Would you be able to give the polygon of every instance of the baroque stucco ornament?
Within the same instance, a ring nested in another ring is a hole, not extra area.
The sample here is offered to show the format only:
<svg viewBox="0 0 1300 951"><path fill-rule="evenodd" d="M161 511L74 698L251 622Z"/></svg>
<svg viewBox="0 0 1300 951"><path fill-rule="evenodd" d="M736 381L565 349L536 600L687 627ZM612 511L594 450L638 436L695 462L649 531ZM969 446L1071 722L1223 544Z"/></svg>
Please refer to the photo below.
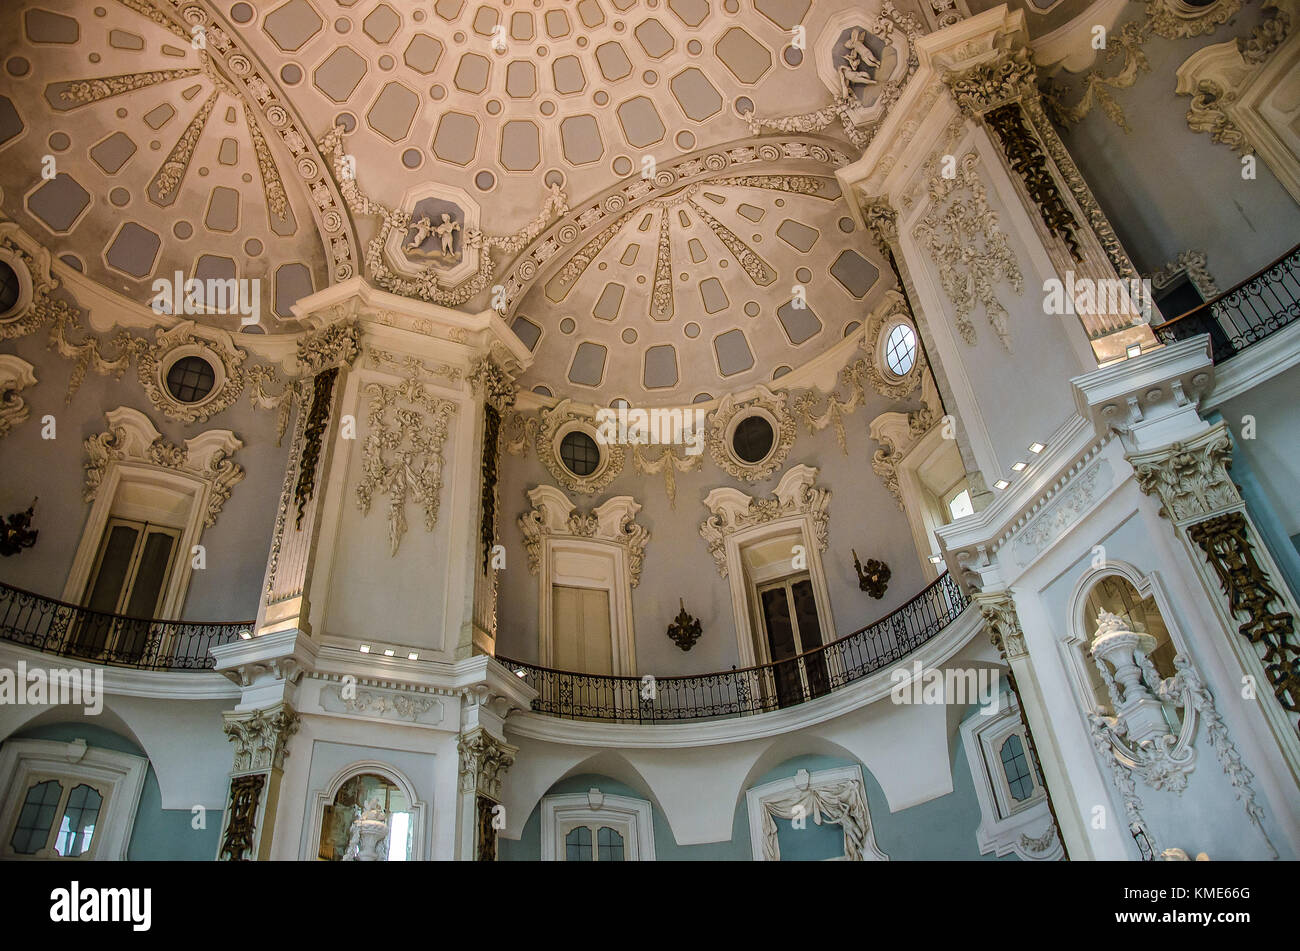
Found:
<svg viewBox="0 0 1300 951"><path fill-rule="evenodd" d="M363 388L370 398L368 418L369 431L363 444L362 477L356 488L357 504L363 515L368 514L375 493L389 496L388 514L390 555L395 557L407 527L405 509L408 498L422 506L426 531L432 532L436 524L442 487L443 447L456 406L454 401L435 396L418 380L412 378L393 386L371 381Z"/></svg>
<svg viewBox="0 0 1300 951"><path fill-rule="evenodd" d="M828 548L830 490L814 487L818 469L800 463L787 470L768 499L753 497L731 487L716 488L705 497L704 503L711 513L700 526L700 535L706 542L720 575L725 579L728 575L726 540L728 536L740 530L786 518L807 518L810 524L812 539L822 552Z"/></svg>
<svg viewBox="0 0 1300 951"><path fill-rule="evenodd" d="M32 365L16 356L9 354L0 354L0 437L7 435L14 427L28 418L30 410L25 401L19 394L26 388L36 385L37 381Z"/></svg>
<svg viewBox="0 0 1300 951"><path fill-rule="evenodd" d="M458 741L460 792L484 795L499 801L504 777L514 763L518 748L498 739L480 726L460 736Z"/></svg>
<svg viewBox="0 0 1300 951"><path fill-rule="evenodd" d="M633 520L642 507L630 496L613 497L586 514L579 512L563 492L556 487L542 485L529 491L528 497L533 507L518 518L531 573L536 575L540 569L544 544L547 537L576 537L608 542L625 548L630 587L638 586L646 546L650 536L648 531Z"/></svg>
<svg viewBox="0 0 1300 951"><path fill-rule="evenodd" d="M245 387L245 376L241 367L246 357L246 352L236 346L230 334L222 330L208 329L201 331L195 321L183 321L168 329L157 329L152 346L141 341L137 349L137 373L139 381L151 403L169 418L188 423L202 422L233 405ZM215 380L210 392L197 402L187 403L176 398L167 386L166 377L171 365L188 356L195 356L207 361L215 372Z"/></svg>
<svg viewBox="0 0 1300 951"><path fill-rule="evenodd" d="M756 395L740 401L731 394L725 395L712 415L707 440L710 455L717 466L733 477L749 482L755 482L768 478L784 461L797 436L796 421L787 408L788 392L773 392L761 384L756 387ZM768 455L753 463L746 462L735 455L730 446L730 438L734 422L746 415L751 410L757 410L768 419L773 431L773 443Z"/></svg>
<svg viewBox="0 0 1300 951"><path fill-rule="evenodd" d="M88 438L84 444L87 455L85 501L94 501L110 465L123 462L169 469L184 473L206 483L209 489L203 525L212 527L231 493L232 487L244 479L245 471L230 458L244 445L230 430L210 430L185 440L183 446L177 446L166 441L143 413L126 406L105 413L109 425L105 432Z"/></svg>
<svg viewBox="0 0 1300 951"><path fill-rule="evenodd" d="M1007 310L997 297L996 286L1006 282L1018 295L1024 291L1024 278L1006 235L998 227L998 216L989 205L986 190L976 171L979 160L977 153L969 152L958 160L954 177L935 176L929 183L930 206L913 229L913 235L927 251L939 270L942 286L953 307L958 331L965 342L973 346L976 342L975 328L970 316L976 306L982 304L991 325L1006 351L1012 350Z"/></svg>
<svg viewBox="0 0 1300 951"><path fill-rule="evenodd" d="M590 413L577 409L571 399L565 399L541 415L537 423L533 440L538 456L556 481L565 488L580 495L592 495L604 489L623 471L627 450L621 444L600 439ZM580 476L569 470L560 457L560 442L567 433L576 429L586 432L600 447L600 461L594 471L585 476ZM511 442L507 440L507 451L515 452Z"/></svg>
<svg viewBox="0 0 1300 951"><path fill-rule="evenodd" d="M1162 503L1160 514L1177 524L1198 520L1234 505L1241 499L1227 471L1231 462L1232 446L1226 423L1220 423L1196 437L1150 453L1133 454L1127 457L1135 470L1138 483L1144 493L1157 495Z"/></svg>
<svg viewBox="0 0 1300 951"><path fill-rule="evenodd" d="M299 729L301 718L291 706L283 703L272 708L224 714L223 731L236 746L234 756L234 768L236 772L260 771L283 768L283 762L288 753L288 741Z"/></svg>

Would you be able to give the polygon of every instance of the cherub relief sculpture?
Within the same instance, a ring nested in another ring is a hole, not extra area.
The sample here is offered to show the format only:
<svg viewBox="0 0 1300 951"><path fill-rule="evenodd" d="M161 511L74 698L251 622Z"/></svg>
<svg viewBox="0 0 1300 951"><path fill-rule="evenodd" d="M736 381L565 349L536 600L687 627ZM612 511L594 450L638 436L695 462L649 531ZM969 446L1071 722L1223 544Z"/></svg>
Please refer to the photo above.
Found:
<svg viewBox="0 0 1300 951"><path fill-rule="evenodd" d="M843 45L847 51L845 63L841 64L837 70L841 84L841 96L848 99L857 93L857 87L875 84L877 80L872 72L866 70L874 70L880 66L880 60L864 42L867 33L863 30L854 28Z"/></svg>

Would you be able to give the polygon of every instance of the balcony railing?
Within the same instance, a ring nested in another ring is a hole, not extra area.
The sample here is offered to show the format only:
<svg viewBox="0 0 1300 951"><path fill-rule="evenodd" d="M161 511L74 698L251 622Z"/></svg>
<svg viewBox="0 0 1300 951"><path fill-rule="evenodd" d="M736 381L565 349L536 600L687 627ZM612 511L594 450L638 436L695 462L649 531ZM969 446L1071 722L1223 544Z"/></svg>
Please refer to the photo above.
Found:
<svg viewBox="0 0 1300 951"><path fill-rule="evenodd" d="M44 597L0 582L0 638L47 653L108 665L155 670L201 670L215 667L210 648L252 633L253 622L191 622L136 618L105 613Z"/></svg>
<svg viewBox="0 0 1300 951"><path fill-rule="evenodd" d="M549 669L498 657L498 661L517 674L539 693L532 706L534 711L563 718L616 722L649 723L747 716L791 706L822 696L895 663L931 639L959 616L970 602L947 572L909 602L874 623L823 646L781 661L753 667L689 676L649 677L619 677Z"/></svg>
<svg viewBox="0 0 1300 951"><path fill-rule="evenodd" d="M1220 363L1300 318L1300 244L1275 262L1220 296L1152 328L1162 342L1170 343L1202 334L1210 334L1214 363Z"/></svg>

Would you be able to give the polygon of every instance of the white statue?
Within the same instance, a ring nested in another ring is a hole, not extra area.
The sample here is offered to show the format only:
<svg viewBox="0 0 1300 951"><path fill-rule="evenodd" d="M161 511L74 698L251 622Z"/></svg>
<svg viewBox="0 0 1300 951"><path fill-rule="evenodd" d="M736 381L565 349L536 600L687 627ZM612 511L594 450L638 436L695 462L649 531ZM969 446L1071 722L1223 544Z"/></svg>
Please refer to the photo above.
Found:
<svg viewBox="0 0 1300 951"><path fill-rule="evenodd" d="M417 250L428 237L433 229L433 224L427 215L411 223L416 230L416 234L406 246L406 250ZM448 217L444 214L444 218Z"/></svg>
<svg viewBox="0 0 1300 951"><path fill-rule="evenodd" d="M854 28L851 32L849 37L843 44L844 48L849 51L848 57L851 61L855 56L860 62L872 67L880 66L880 61L864 41L867 34L862 29ZM857 64L853 64L856 69Z"/></svg>
<svg viewBox="0 0 1300 951"><path fill-rule="evenodd" d="M440 238L442 254L449 257L453 255L453 246L454 232L461 227L459 223L452 220L450 214L444 212L441 216L442 221L434 230Z"/></svg>
<svg viewBox="0 0 1300 951"><path fill-rule="evenodd" d="M352 823L348 845L342 861L384 861L387 857L387 843L389 835L388 816L382 807L378 798L372 798L366 804L365 808Z"/></svg>
<svg viewBox="0 0 1300 951"><path fill-rule="evenodd" d="M874 84L878 81L863 68L864 63L856 51L851 51L848 56L846 63L841 65L838 69L841 83L841 94L843 98L852 97L856 92L856 86ZM866 63L865 65L876 66L878 63Z"/></svg>

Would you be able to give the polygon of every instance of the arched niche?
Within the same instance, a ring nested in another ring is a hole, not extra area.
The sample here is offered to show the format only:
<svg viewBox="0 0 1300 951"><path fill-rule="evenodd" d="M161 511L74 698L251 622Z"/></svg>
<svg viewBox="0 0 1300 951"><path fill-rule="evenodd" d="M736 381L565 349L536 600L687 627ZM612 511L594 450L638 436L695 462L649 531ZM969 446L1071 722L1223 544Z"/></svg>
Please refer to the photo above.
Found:
<svg viewBox="0 0 1300 951"><path fill-rule="evenodd" d="M401 771L381 761L359 761L340 769L316 796L300 856L302 860L341 861L359 860L418 861L424 859L427 805L417 798L413 785ZM386 842L379 846L377 835L381 821L386 827Z"/></svg>
<svg viewBox="0 0 1300 951"><path fill-rule="evenodd" d="M1077 694L1088 712L1112 714L1110 697L1090 653L1090 646L1097 633L1098 617L1102 610L1122 617L1133 631L1150 634L1156 641L1156 646L1149 655L1161 677L1171 677L1176 673L1172 660L1178 653L1186 653L1186 643L1178 627L1166 592L1157 572L1146 574L1127 562L1108 561L1101 566L1091 568L1080 577L1071 595L1069 633L1063 643L1067 664L1073 676Z"/></svg>

